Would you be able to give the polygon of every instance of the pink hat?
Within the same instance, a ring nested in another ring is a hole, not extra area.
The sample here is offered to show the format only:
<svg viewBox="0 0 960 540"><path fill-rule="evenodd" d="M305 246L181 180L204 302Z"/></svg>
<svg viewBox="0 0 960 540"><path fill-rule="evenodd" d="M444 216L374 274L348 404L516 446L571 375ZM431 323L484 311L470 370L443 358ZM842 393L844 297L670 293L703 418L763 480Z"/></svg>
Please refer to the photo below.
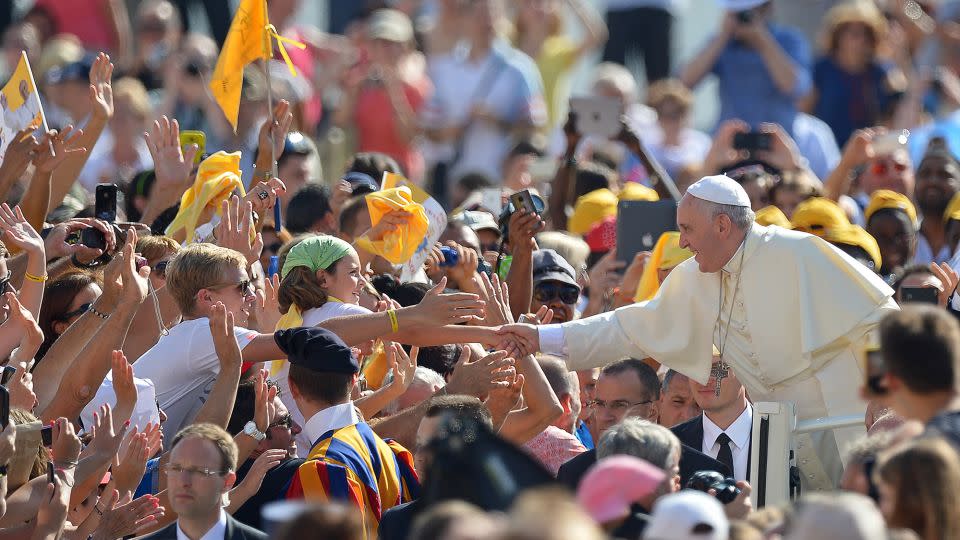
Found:
<svg viewBox="0 0 960 540"><path fill-rule="evenodd" d="M616 247L617 229L617 221L615 216L610 216L596 223L585 236L585 240L590 248L591 252L604 252L612 250Z"/></svg>
<svg viewBox="0 0 960 540"><path fill-rule="evenodd" d="M616 455L601 460L590 469L580 484L577 493L577 501L597 523L604 523L625 517L629 514L630 505L651 494L666 480L666 472L642 459L625 455Z"/></svg>

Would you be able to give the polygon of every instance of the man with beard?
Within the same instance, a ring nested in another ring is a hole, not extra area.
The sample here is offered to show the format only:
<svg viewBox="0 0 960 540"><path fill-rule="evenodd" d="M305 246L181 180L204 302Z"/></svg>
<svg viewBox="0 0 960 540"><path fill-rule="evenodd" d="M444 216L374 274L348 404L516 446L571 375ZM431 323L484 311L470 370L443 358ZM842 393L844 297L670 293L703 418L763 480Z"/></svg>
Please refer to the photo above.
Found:
<svg viewBox="0 0 960 540"><path fill-rule="evenodd" d="M915 199L922 218L914 262L924 264L932 262L940 263L950 261L955 247L947 242L946 227L944 216L950 201L960 187L960 165L947 148L945 140L941 137L932 139L917 169Z"/></svg>

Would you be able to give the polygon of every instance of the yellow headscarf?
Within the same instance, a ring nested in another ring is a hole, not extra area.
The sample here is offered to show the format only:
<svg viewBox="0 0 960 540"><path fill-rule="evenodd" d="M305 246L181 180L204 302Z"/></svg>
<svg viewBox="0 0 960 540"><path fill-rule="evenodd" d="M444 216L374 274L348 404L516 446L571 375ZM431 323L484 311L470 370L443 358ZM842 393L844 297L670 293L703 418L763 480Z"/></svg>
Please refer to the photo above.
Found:
<svg viewBox="0 0 960 540"><path fill-rule="evenodd" d="M647 263L644 268L634 300L643 301L651 299L659 289L658 270L672 269L693 255L692 251L679 247L680 232L669 231L662 234L658 240Z"/></svg>
<svg viewBox="0 0 960 540"><path fill-rule="evenodd" d="M184 238L186 243L192 242L198 222L205 209L212 208L219 216L221 203L228 198L237 189L242 197L246 194L241 179L241 172L239 168L241 152L227 153L220 150L201 162L193 185L184 192L177 215L167 228L165 234L170 237L182 229L186 232Z"/></svg>
<svg viewBox="0 0 960 540"><path fill-rule="evenodd" d="M876 190L871 197L869 203L864 212L864 219L868 223L873 214L882 209L891 209L900 210L906 213L914 225L918 224L916 209L911 201L905 195L889 190Z"/></svg>

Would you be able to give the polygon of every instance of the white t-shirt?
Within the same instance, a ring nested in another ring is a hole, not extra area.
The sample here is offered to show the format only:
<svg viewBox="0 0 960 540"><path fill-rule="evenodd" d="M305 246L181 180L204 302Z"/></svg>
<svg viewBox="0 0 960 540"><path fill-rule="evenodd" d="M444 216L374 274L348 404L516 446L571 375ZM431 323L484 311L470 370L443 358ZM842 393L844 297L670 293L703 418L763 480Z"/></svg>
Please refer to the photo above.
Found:
<svg viewBox="0 0 960 540"><path fill-rule="evenodd" d="M155 425L159 423L159 414L156 403L156 395L154 385L150 380L134 377L134 382L137 392L137 399L131 418L131 428L136 427L140 432L144 431L148 422ZM116 408L117 398L113 387L112 372L108 372L94 398L83 409L80 416L84 431L89 432L94 423L93 414L98 411L101 405L108 404L114 409Z"/></svg>
<svg viewBox="0 0 960 540"><path fill-rule="evenodd" d="M359 305L331 301L318 308L309 309L302 314L303 321L302 327L315 326L326 320L339 317L373 313L369 310ZM305 423L305 419L293 399L290 390L288 377L289 373L289 361L282 360L280 369L277 374L271 377L279 386L281 400L287 408L294 422L303 427ZM314 441L310 440L304 431L295 437L299 457L307 457Z"/></svg>
<svg viewBox="0 0 960 540"><path fill-rule="evenodd" d="M191 423L208 396L219 371L219 362L215 349L208 319L204 318L184 321L174 327L134 363L134 376L152 381L156 389L156 396L161 408L168 417L162 427L165 439L170 440L182 428ZM235 335L241 350L259 333L235 326Z"/></svg>

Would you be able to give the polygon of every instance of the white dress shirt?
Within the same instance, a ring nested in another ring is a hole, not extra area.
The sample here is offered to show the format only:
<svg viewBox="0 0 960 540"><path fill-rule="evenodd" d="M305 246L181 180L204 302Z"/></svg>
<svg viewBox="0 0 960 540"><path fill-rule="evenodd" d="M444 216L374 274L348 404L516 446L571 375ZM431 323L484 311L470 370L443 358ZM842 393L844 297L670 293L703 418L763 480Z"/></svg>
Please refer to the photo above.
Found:
<svg viewBox="0 0 960 540"><path fill-rule="evenodd" d="M197 540L224 540L226 535L227 520L225 512L221 507L218 521L205 533ZM179 520L178 520L176 529L177 535L177 540L192 540L183 531L179 525Z"/></svg>
<svg viewBox="0 0 960 540"><path fill-rule="evenodd" d="M702 414L703 430L702 452L716 459L720 450L720 444L716 441L721 433L726 433L731 440L730 446L733 458L734 478L739 481L748 480L747 473L750 454L749 450L751 438L752 424L752 406L748 403L745 409L735 421L725 430L721 429L710 419L706 413Z"/></svg>
<svg viewBox="0 0 960 540"><path fill-rule="evenodd" d="M322 410L311 417L305 424L302 429L309 439L311 446L324 434L329 431L339 429L360 423L361 419L357 413L352 401L348 401Z"/></svg>

